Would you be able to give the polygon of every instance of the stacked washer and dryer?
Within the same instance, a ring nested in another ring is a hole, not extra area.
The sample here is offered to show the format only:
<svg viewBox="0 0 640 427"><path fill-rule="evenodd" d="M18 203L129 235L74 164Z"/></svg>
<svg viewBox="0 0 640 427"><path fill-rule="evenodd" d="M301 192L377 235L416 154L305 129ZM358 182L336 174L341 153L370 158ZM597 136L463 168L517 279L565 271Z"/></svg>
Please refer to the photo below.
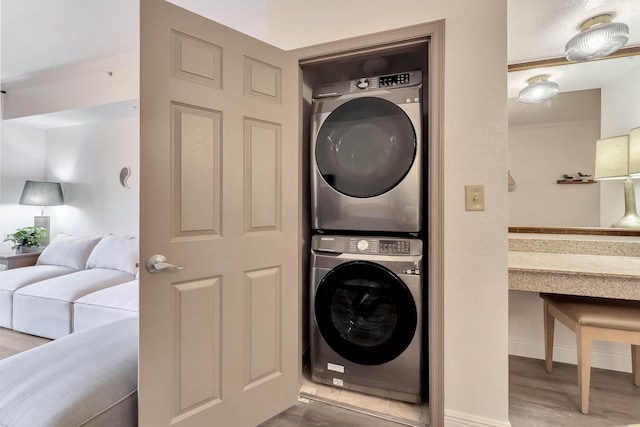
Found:
<svg viewBox="0 0 640 427"><path fill-rule="evenodd" d="M419 70L323 85L314 90L312 103L310 165L312 230L310 269L310 308L311 372L313 381L380 396L411 402L421 402L423 378L422 347L423 298L422 185L422 76Z"/></svg>

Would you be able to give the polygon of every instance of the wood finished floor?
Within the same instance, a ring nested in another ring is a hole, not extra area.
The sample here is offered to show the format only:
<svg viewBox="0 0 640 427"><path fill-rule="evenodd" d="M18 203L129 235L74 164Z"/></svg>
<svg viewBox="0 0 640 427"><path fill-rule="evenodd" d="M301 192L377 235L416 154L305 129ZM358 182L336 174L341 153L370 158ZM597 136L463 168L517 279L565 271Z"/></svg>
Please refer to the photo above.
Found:
<svg viewBox="0 0 640 427"><path fill-rule="evenodd" d="M259 425L258 427L358 427L401 427L404 425L333 405L311 400L305 400L290 408L269 420Z"/></svg>
<svg viewBox="0 0 640 427"><path fill-rule="evenodd" d="M510 356L509 395L510 399L509 410L511 427L589 427L628 426L640 423L640 388L633 386L630 374L592 368L590 399L590 415L581 414L578 408L577 381L577 371L575 365L554 363L554 373L547 374L542 360ZM300 403L264 423L259 427L304 427L319 426L360 427L383 426L396 427L404 425L312 401L308 403Z"/></svg>
<svg viewBox="0 0 640 427"><path fill-rule="evenodd" d="M552 373L548 374L544 368L544 361L514 356L509 356L510 372L510 420L512 427L592 427L625 426L640 423L640 387L635 387L632 382L631 374L592 368L591 379L589 415L583 415L578 408L577 369L575 365L554 362Z"/></svg>
<svg viewBox="0 0 640 427"><path fill-rule="evenodd" d="M590 414L586 415L581 414L578 409L577 382L576 366L554 362L554 370L552 374L546 374L542 360L510 356L509 360L510 376L510 420L512 427L592 427L627 426L640 423L640 388L633 386L630 374L592 368L590 399ZM262 427L398 427L402 425L397 423L313 400L302 399L299 403L259 426ZM0 327L0 359L2 359L45 343L49 340L19 333Z"/></svg>
<svg viewBox="0 0 640 427"><path fill-rule="evenodd" d="M29 349L46 343L50 341L49 339L42 338L13 331L13 330L0 327L0 360Z"/></svg>

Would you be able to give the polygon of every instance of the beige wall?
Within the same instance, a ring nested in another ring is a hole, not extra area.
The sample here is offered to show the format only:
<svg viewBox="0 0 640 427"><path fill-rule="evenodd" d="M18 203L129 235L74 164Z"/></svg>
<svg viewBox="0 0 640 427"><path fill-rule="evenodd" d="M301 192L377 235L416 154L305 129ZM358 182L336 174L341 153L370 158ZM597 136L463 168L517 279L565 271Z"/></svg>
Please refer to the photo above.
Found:
<svg viewBox="0 0 640 427"><path fill-rule="evenodd" d="M515 191L509 191L509 225L525 226L599 227L600 223L600 184L559 185L555 182L565 173L577 176L578 172L593 175L595 162L595 142L600 136L600 120L536 124L509 127L509 170L516 183Z"/></svg>
<svg viewBox="0 0 640 427"><path fill-rule="evenodd" d="M517 182L517 190L509 194L509 222L513 225L598 226L608 227L625 213L622 181L601 181L597 184L587 185L556 185L554 174L584 170L593 173L596 139L627 133L632 128L640 125L640 66L612 84L601 89L599 99L600 121L561 121L557 123L539 123L509 127L509 166ZM544 359L544 349L541 300L536 293L511 291L509 297L509 354ZM631 366L628 346L614 343L598 342L594 344L592 366L600 368L630 372ZM554 359L561 362L576 364L575 335L561 324L557 329ZM588 110L587 98L582 97L565 106L571 110L570 119L580 119L580 109ZM545 116L547 120L564 115L561 111ZM565 101L572 97L560 94ZM520 115L517 123L525 123ZM640 192L636 187L637 197L640 201ZM593 202L593 211L588 208Z"/></svg>
<svg viewBox="0 0 640 427"><path fill-rule="evenodd" d="M515 189L509 192L509 224L523 226L563 226L567 227L600 226L600 184L559 185L555 182L566 174L577 176L578 172L593 175L595 162L595 141L600 137L601 103L600 89L561 92L551 103L533 104L521 104L516 98L508 99L509 119L509 169L516 183Z"/></svg>
<svg viewBox="0 0 640 427"><path fill-rule="evenodd" d="M602 88L602 138L630 133L629 130L640 126L640 65L633 70L617 79L611 84ZM624 215L624 192L622 180L601 182L601 199L600 203L601 215L601 226L608 227ZM636 202L640 201L640 186L636 178Z"/></svg>
<svg viewBox="0 0 640 427"><path fill-rule="evenodd" d="M506 177L507 165L506 54L507 33L506 0L487 0L480 2L464 0L399 0L392 3L384 2L328 0L318 3L274 0L260 6L265 8L262 22L238 23L239 30L244 25L268 42L286 49L290 49L442 19L446 19L444 111L445 253L445 292L445 419L448 426L479 425L508 426L507 292L507 204ZM464 207L464 187L467 183L485 185L486 209L481 212L465 212ZM193 0L175 1L176 4L201 3ZM65 109L58 105L47 110Z"/></svg>
<svg viewBox="0 0 640 427"><path fill-rule="evenodd" d="M507 298L507 198L506 185L507 167L506 52L506 0L474 2L459 0L400 0L393 3L393 12L387 7L377 7L375 3L361 0L351 1L327 0L320 4L275 0L268 3L267 42L290 49L442 19L446 19L445 98L444 126L445 238L445 419L447 425L508 425L508 419ZM485 185L486 207L485 212L465 212L464 207L464 187L467 183Z"/></svg>

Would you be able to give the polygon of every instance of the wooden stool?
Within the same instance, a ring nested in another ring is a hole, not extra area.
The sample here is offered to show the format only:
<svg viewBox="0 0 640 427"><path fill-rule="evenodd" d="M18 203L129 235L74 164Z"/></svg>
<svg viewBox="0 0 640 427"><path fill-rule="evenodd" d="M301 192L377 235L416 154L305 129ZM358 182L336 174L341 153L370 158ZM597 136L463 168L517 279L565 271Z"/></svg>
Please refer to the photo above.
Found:
<svg viewBox="0 0 640 427"><path fill-rule="evenodd" d="M554 319L558 320L576 333L578 381L580 409L583 414L588 414L591 362L592 340L598 340L631 344L633 381L634 385L640 386L640 301L635 301L550 294L540 293L541 297L544 301L545 361L546 372L552 372L554 331Z"/></svg>

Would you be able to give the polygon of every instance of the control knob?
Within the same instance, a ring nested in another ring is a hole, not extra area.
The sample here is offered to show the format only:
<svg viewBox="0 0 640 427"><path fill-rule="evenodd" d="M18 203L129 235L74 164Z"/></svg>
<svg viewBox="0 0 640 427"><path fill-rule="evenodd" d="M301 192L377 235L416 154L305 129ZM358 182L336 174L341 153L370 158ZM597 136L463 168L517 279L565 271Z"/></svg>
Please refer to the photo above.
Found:
<svg viewBox="0 0 640 427"><path fill-rule="evenodd" d="M361 78L356 85L359 89L364 89L368 88L369 84L369 83L368 79L364 78Z"/></svg>
<svg viewBox="0 0 640 427"><path fill-rule="evenodd" d="M366 251L367 250L369 246L369 242L368 241L363 239L364 240L359 240L357 243L357 249L362 252Z"/></svg>

